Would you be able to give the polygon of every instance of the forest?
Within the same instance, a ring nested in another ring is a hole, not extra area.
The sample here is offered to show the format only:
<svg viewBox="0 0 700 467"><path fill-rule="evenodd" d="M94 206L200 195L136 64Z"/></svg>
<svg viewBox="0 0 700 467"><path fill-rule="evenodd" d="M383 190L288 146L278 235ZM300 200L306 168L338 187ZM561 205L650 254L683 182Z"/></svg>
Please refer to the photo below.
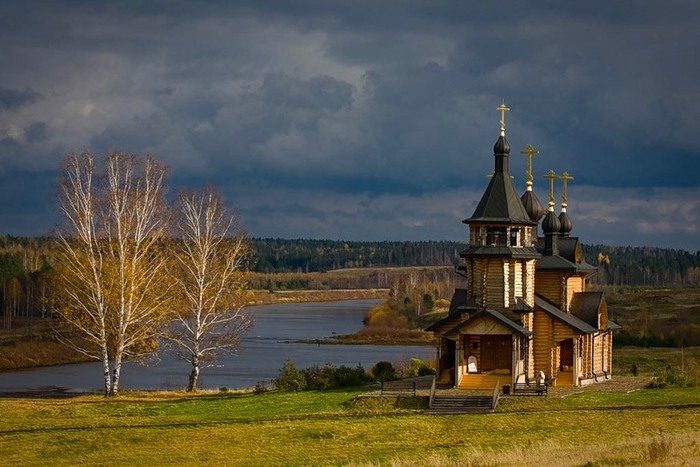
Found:
<svg viewBox="0 0 700 467"><path fill-rule="evenodd" d="M372 242L327 240L254 238L250 240L252 255L250 262L250 286L260 289L362 288L392 288L392 279L385 274L348 274L341 277L315 274L305 276L299 273L320 273L357 268L452 266L458 264L460 251L464 248L464 243L443 241L392 241ZM601 245L583 245L583 251L588 263L598 266L598 274L592 279L596 285L658 287L700 287L700 252L652 247L625 247ZM46 237L17 237L0 235L0 301L3 319L2 328L9 328L11 319L44 315L48 283L47 279L55 254L53 239ZM440 290L433 298L449 298L449 291ZM433 284L437 278L430 278Z"/></svg>

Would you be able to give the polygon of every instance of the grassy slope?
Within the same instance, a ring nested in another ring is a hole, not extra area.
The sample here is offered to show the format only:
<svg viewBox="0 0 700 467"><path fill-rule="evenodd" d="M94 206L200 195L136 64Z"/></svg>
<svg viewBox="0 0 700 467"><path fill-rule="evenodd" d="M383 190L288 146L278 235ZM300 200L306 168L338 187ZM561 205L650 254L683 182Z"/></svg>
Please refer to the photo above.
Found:
<svg viewBox="0 0 700 467"><path fill-rule="evenodd" d="M700 388L637 391L632 393L592 392L561 398L505 399L495 415L425 416L414 410L395 409L389 404L366 408L352 402L359 390L299 393L225 394L191 396L175 393L132 393L111 401L92 395L66 399L0 398L0 458L5 465L46 464L64 465L87 464L121 465L178 464L295 465L394 462L411 464L429 458L431 463L456 464L479 459L500 459L506 466L514 461L513 452L519 452L518 463L550 458L554 463L562 463L561 445L577 446L575 462L583 463L587 460L609 461L624 457L640 460L640 450L661 431L674 445L673 454L679 459L692 459L700 447L691 441L700 437L700 408L651 408L656 405L683 404L700 401ZM609 445L642 446L626 453L614 452ZM592 404L608 408L604 410L587 410Z"/></svg>

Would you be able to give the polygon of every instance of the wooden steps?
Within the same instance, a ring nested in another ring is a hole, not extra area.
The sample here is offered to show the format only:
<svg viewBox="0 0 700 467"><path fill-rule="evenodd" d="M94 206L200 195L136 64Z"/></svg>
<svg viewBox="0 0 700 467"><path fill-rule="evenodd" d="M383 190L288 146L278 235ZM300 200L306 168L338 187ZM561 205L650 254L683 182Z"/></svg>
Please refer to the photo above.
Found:
<svg viewBox="0 0 700 467"><path fill-rule="evenodd" d="M486 413L493 412L491 396L435 395L429 409L424 412L425 414L440 415L478 413Z"/></svg>
<svg viewBox="0 0 700 467"><path fill-rule="evenodd" d="M573 372L566 372L560 371L556 378L556 387L573 387Z"/></svg>
<svg viewBox="0 0 700 467"><path fill-rule="evenodd" d="M458 387L459 389L468 390L493 390L493 389L497 383L501 386L506 384L511 385L511 375L500 375L478 374L469 374L462 377Z"/></svg>

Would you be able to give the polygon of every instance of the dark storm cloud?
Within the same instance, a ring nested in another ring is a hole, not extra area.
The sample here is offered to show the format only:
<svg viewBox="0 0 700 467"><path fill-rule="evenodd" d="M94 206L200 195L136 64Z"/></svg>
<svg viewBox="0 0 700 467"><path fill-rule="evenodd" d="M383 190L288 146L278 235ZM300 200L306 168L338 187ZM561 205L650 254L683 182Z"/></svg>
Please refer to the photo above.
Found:
<svg viewBox="0 0 700 467"><path fill-rule="evenodd" d="M28 87L22 90L15 89L11 89L0 86L0 110L16 110L28 104L30 104L38 100L42 97L41 94Z"/></svg>
<svg viewBox="0 0 700 467"><path fill-rule="evenodd" d="M524 189L524 160L518 152L528 143L537 146L535 190L545 199L542 174L551 169L573 173L572 207L578 186L584 241L650 243L697 248L698 209L687 204L698 193L700 161L700 61L696 50L700 32L700 4L689 1L655 2L539 2L343 1L208 1L102 2L73 1L8 3L0 7L0 148L0 177L56 169L61 154L90 146L99 153L114 148L140 152L151 150L169 165L175 182L192 187L213 181L241 211L252 235L363 238L467 238L461 220L470 215L493 167L492 146L498 134L496 107L503 97L512 110L507 116L507 135L512 147L511 168L518 190ZM8 231L23 222L18 212L2 221ZM652 191L658 195L640 206L634 200ZM21 185L16 185L15 204L26 198ZM611 197L621 200L616 210L605 209Z"/></svg>

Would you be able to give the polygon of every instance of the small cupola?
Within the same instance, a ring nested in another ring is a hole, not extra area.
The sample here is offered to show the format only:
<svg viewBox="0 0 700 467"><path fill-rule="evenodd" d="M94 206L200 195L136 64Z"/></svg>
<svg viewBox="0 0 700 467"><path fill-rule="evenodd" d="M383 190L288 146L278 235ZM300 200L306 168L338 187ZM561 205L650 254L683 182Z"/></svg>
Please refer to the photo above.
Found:
<svg viewBox="0 0 700 467"><path fill-rule="evenodd" d="M527 156L526 187L526 191L520 198L530 218L534 222L539 222L545 213L545 210L532 188L533 184L532 169L532 156L540 153L531 145L529 143L525 150L519 152Z"/></svg>
<svg viewBox="0 0 700 467"><path fill-rule="evenodd" d="M573 226L572 222L567 212L567 182L573 179L568 172L563 172L562 175L557 177L559 179L563 181L561 212L558 218L560 223L560 234L567 237L572 230Z"/></svg>

